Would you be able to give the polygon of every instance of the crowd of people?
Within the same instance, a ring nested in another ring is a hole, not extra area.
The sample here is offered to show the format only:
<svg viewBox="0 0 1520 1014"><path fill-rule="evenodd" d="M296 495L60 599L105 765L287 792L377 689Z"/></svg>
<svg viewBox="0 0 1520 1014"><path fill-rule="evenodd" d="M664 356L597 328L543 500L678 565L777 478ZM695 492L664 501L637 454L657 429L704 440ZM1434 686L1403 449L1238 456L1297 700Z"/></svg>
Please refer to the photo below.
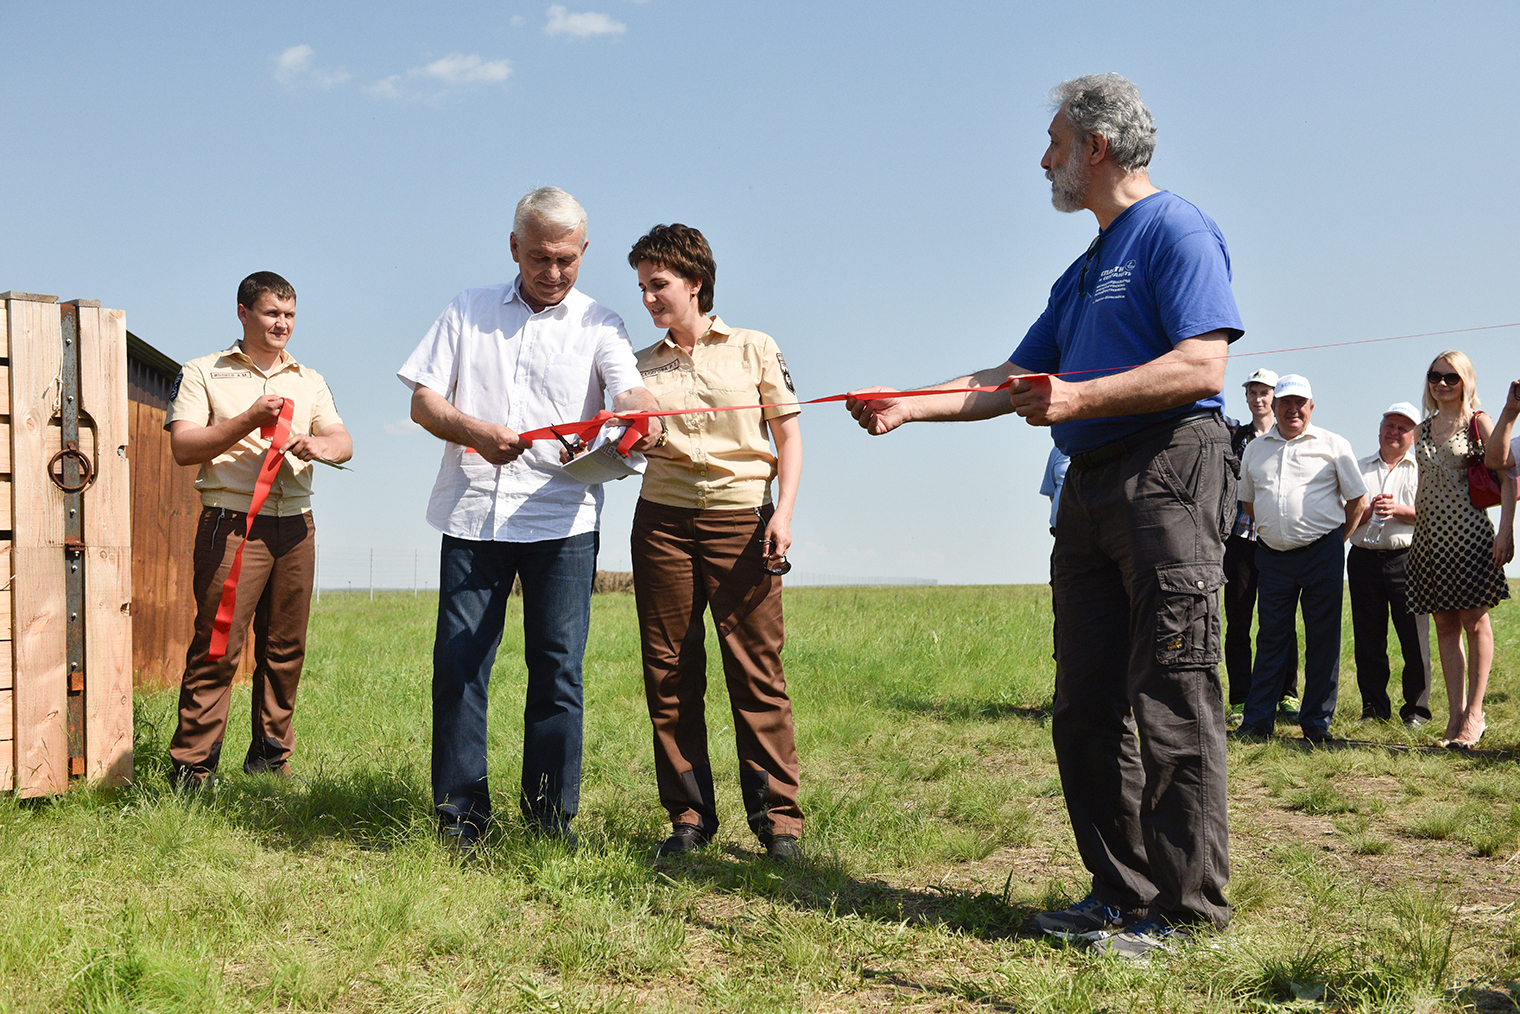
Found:
<svg viewBox="0 0 1520 1014"><path fill-rule="evenodd" d="M1345 439L1314 426L1310 381L1259 369L1245 385L1250 421L1226 425L1222 392L1229 345L1243 335L1223 232L1201 209L1149 182L1155 124L1133 83L1106 73L1058 85L1042 163L1058 211L1093 213L1100 232L1052 286L1046 308L1006 360L904 397L885 387L852 391L846 409L873 436L912 422L1018 416L1055 438L1044 492L1051 496L1055 682L1051 733L1072 830L1092 887L1080 903L1036 916L1037 929L1133 959L1230 920L1225 748L1232 711L1242 738L1267 736L1287 705L1312 743L1327 743L1336 700L1344 542L1351 540L1352 603L1365 718L1389 718L1386 616L1405 650L1403 721L1429 721L1429 659L1417 660L1421 615L1434 614L1450 708L1444 743L1472 747L1483 734L1483 697L1493 649L1487 610L1508 593L1501 568L1513 550L1514 480L1504 481L1500 533L1468 498L1468 468L1477 454L1513 476L1517 383L1497 423L1479 411L1473 367L1460 352L1444 352L1430 365L1423 411L1401 402L1384 413L1377 454L1358 460ZM584 656L600 531L601 486L581 470L595 449L523 435L612 409L643 414L622 443L646 461L630 543L657 795L671 826L658 851L669 858L705 847L719 827L705 716L707 616L716 630L736 731L740 793L749 828L768 856L787 862L804 854L799 761L781 657L784 638L781 590L803 457L795 385L770 335L729 325L714 313L715 257L700 231L681 224L655 226L627 254L660 341L635 353L621 318L574 287L587 243L587 212L565 191L543 186L517 203L509 244L518 275L507 283L463 291L446 307L397 373L411 393L411 418L445 443L426 517L443 538L432 681L432 794L440 839L464 857L477 856L494 817L486 770L488 681L504 632L507 597L520 581L527 680L518 807L529 832L574 847L581 772ZM255 630L254 733L244 770L288 775L292 712L304 649L314 531L309 509L311 463L346 461L352 448L323 380L288 355L296 297L286 280L261 271L239 287L240 343L184 367L166 423L179 462L199 465L204 512L195 551L198 610L171 755L175 782L190 790L213 782L243 626ZM1296 700L1298 606L1306 621L1302 702ZM225 656L210 650L214 629L233 630ZM246 544L252 564L239 580L233 550ZM1261 616L1254 660L1249 632L1253 608ZM1228 704L1217 673L1222 658L1229 671ZM1221 638L1221 591L1230 633Z"/></svg>
<svg viewBox="0 0 1520 1014"><path fill-rule="evenodd" d="M1412 730L1432 720L1429 620L1434 617L1449 718L1438 745L1472 750L1484 733L1483 700L1494 647L1488 612L1510 593L1502 568L1512 557L1516 468L1509 434L1520 405L1520 385L1511 384L1499 425L1480 409L1473 364L1462 352L1450 349L1437 355L1426 374L1423 409L1408 402L1395 402L1382 414L1376 452L1358 459L1345 438L1311 424L1314 402L1308 379L1259 369L1245 384L1253 421L1235 426L1241 473L1236 536L1259 543L1226 569L1226 654L1235 738L1255 741L1273 736L1276 715L1298 722L1306 740L1319 745L1333 740L1328 728L1337 701L1343 579L1350 588L1356 673L1364 721L1392 720L1388 626L1392 622L1402 655L1402 702L1397 715ZM1507 476L1495 484L1501 511L1498 532L1470 489L1470 471L1488 465ZM1292 698L1296 669L1296 615L1301 608L1304 631L1304 697ZM1251 598L1256 598L1257 638L1254 666L1250 662ZM1262 407L1270 414L1270 424L1260 429Z"/></svg>

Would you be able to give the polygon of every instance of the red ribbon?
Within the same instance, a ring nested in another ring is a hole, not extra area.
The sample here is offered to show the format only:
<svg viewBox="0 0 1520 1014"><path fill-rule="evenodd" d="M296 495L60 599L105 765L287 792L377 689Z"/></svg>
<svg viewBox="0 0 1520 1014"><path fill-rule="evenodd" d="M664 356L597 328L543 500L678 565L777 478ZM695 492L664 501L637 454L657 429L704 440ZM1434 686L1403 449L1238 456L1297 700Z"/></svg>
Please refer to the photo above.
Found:
<svg viewBox="0 0 1520 1014"><path fill-rule="evenodd" d="M908 397L919 397L940 394L993 392L1008 389L1015 380L1042 379L1050 374L1024 374L1009 379L997 385L899 391L850 392L796 402L730 406L713 406L693 409L617 412L604 409L589 419L567 423L560 423L521 433L520 437L530 443L537 440L576 435L589 444L605 424L612 421L624 422L628 427L618 444L618 451L626 457L633 445L648 434L650 418L772 408L785 408L842 401L852 398L861 401L891 400Z"/></svg>
<svg viewBox="0 0 1520 1014"><path fill-rule="evenodd" d="M259 435L271 438L271 443L260 469L246 518L245 530L222 590L221 602L213 622L213 631L207 658L213 661L222 659L226 654L234 610L243 550L255 519L263 505L284 461L283 449L289 437L294 409L294 399L284 398L277 423L272 427L262 427Z"/></svg>

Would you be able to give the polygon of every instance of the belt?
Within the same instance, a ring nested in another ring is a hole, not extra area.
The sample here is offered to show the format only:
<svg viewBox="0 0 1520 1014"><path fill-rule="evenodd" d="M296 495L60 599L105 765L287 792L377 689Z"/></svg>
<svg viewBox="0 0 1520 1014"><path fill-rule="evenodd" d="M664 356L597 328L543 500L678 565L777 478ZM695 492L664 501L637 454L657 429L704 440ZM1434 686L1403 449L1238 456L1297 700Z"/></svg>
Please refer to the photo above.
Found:
<svg viewBox="0 0 1520 1014"><path fill-rule="evenodd" d="M1385 556L1390 555L1408 553L1410 548L1409 546L1394 548L1373 549L1373 548L1360 546L1352 543L1351 550Z"/></svg>
<svg viewBox="0 0 1520 1014"><path fill-rule="evenodd" d="M1208 418L1219 418L1219 411L1212 409L1201 409L1191 411L1135 432L1089 451L1081 452L1070 457L1070 467L1085 469L1098 466L1145 445L1164 435L1170 434L1183 425Z"/></svg>
<svg viewBox="0 0 1520 1014"><path fill-rule="evenodd" d="M1310 543L1285 550L1277 550L1264 542L1260 543L1261 548L1280 555L1291 555L1307 550L1319 545L1332 537L1343 537L1343 531L1339 528L1335 528L1314 539Z"/></svg>

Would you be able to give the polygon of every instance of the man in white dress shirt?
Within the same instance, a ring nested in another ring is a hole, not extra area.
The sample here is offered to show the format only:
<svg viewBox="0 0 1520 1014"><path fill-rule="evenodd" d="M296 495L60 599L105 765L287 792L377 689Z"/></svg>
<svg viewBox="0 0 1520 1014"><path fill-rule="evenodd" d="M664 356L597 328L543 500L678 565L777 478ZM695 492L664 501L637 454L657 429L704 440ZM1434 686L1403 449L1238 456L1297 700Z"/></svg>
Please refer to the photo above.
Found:
<svg viewBox="0 0 1520 1014"><path fill-rule="evenodd" d="M1389 720L1392 716L1388 685L1391 674L1387 632L1391 618L1403 656L1401 721L1412 729L1430 721L1429 699L1431 668L1427 615L1408 611L1405 575L1414 526L1419 471L1412 450L1420 410L1408 402L1398 402L1385 411L1379 430L1379 451L1359 460L1359 467L1371 497L1351 538L1347 569L1354 637L1357 680L1363 703L1362 720Z"/></svg>
<svg viewBox="0 0 1520 1014"><path fill-rule="evenodd" d="M471 856L492 812L486 777L488 679L503 632L505 604L516 577L521 579L527 683L520 806L530 832L575 843L568 823L577 811L582 751L582 660L588 632L602 492L563 473L558 442L524 442L521 432L591 417L610 395L617 410L658 410L653 396L643 386L622 319L573 287L586 243L586 212L567 192L548 186L527 194L516 208L509 245L520 274L510 283L464 291L448 306L397 374L412 391L411 418L447 443L426 517L443 535L433 682L432 787L443 840ZM663 433L658 419L636 449L652 446Z"/></svg>
<svg viewBox="0 0 1520 1014"><path fill-rule="evenodd" d="M1274 427L1245 447L1238 496L1242 509L1254 517L1258 536L1258 637L1251 691L1237 738L1248 739L1272 736L1274 711L1281 692L1287 646L1296 635L1294 618L1301 598L1305 626L1304 685L1299 721L1305 740L1318 744L1328 742L1338 683L1344 545L1362 515L1367 490L1348 440L1310 424L1314 404L1308 380L1293 373L1280 378L1274 390Z"/></svg>

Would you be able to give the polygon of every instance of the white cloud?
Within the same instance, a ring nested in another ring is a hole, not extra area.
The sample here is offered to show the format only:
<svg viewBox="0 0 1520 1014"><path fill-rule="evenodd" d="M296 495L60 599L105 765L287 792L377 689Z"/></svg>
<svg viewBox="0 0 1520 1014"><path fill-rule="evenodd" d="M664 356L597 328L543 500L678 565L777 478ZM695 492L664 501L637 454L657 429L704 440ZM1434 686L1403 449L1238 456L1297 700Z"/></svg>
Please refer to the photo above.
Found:
<svg viewBox="0 0 1520 1014"><path fill-rule="evenodd" d="M420 72L451 84L484 83L498 83L507 79L511 72L511 66L509 60L486 61L478 55L450 54L422 68Z"/></svg>
<svg viewBox="0 0 1520 1014"><path fill-rule="evenodd" d="M407 435L426 431L418 424L409 418L402 418L383 424L384 432L391 435Z"/></svg>
<svg viewBox="0 0 1520 1014"><path fill-rule="evenodd" d="M570 13L565 6L557 4L547 8L548 22L544 30L547 35L567 35L578 38L583 38L600 35L619 35L626 31L626 25L600 13Z"/></svg>
<svg viewBox="0 0 1520 1014"><path fill-rule="evenodd" d="M302 80L309 80L321 88L329 88L347 81L352 77L344 68L314 68L315 50L307 44L300 44L288 48L274 58L274 76L279 83L288 86Z"/></svg>
<svg viewBox="0 0 1520 1014"><path fill-rule="evenodd" d="M519 28L524 26L527 22L526 16L518 15L514 15L510 20L510 26L514 28Z"/></svg>
<svg viewBox="0 0 1520 1014"><path fill-rule="evenodd" d="M288 48L275 59L276 66L274 73L277 80L282 84L289 84L298 76L308 70L314 58L314 50L308 45L302 44Z"/></svg>
<svg viewBox="0 0 1520 1014"><path fill-rule="evenodd" d="M437 86L426 82L441 82L447 86L461 86L481 84L501 84L512 74L512 63L507 59L487 60L479 55L454 53L443 57L423 66L413 67L403 73L390 75L365 88L366 93L378 98L397 99L412 97L438 96L447 93L448 87L438 91Z"/></svg>

